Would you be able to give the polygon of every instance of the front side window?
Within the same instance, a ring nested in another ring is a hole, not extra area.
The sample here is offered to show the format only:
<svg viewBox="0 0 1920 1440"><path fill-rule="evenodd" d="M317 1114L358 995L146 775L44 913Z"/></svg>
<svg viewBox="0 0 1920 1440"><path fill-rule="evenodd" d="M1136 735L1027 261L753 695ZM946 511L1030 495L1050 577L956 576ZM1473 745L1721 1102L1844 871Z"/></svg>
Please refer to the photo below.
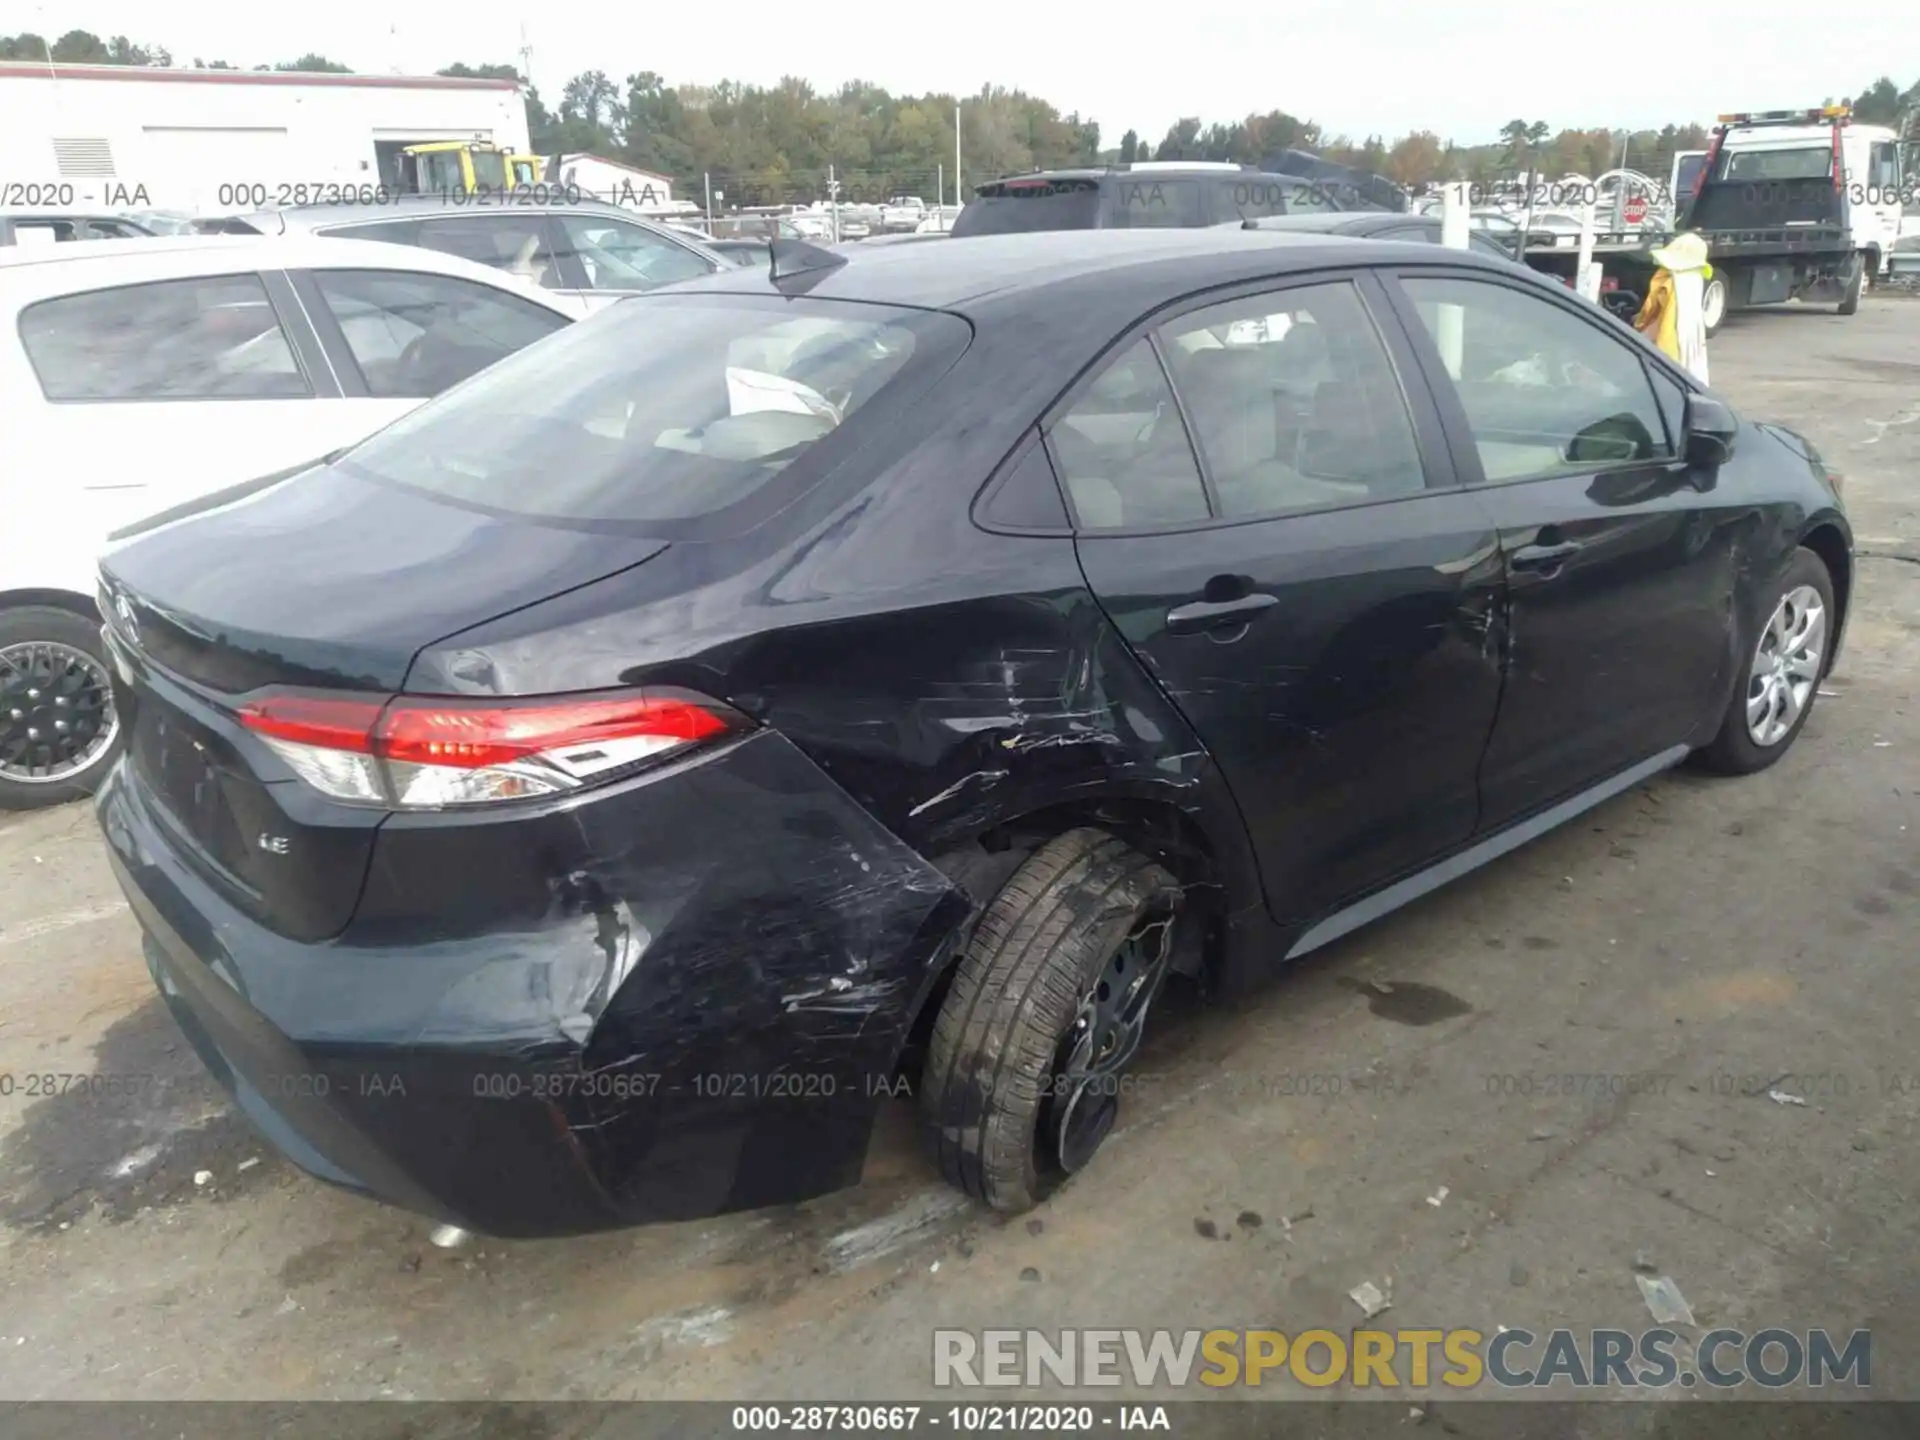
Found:
<svg viewBox="0 0 1920 1440"><path fill-rule="evenodd" d="M213 400L307 397L312 393L260 279L253 274L172 280L98 290L38 302L22 312L19 325L24 347L48 399L56 401Z"/></svg>
<svg viewBox="0 0 1920 1440"><path fill-rule="evenodd" d="M1899 149L1895 142L1876 142L1871 146L1870 156L1872 176L1870 185L1881 193L1871 198L1882 203L1890 203L1896 200L1901 178Z"/></svg>
<svg viewBox="0 0 1920 1440"><path fill-rule="evenodd" d="M1548 300L1506 286L1474 280L1413 277L1401 281L1436 346L1465 411L1487 480L1496 481L1588 471L1611 464L1671 458L1675 454L1640 355L1626 342Z"/></svg>
<svg viewBox="0 0 1920 1440"><path fill-rule="evenodd" d="M340 463L354 473L505 514L573 521L647 525L700 518L741 502L815 450L842 453L839 431L868 423L867 408L889 415L918 395L960 355L971 335L966 322L949 315L875 305L805 300L663 296L634 297L494 365L452 394L428 403L351 450Z"/></svg>
<svg viewBox="0 0 1920 1440"><path fill-rule="evenodd" d="M461 278L421 273L339 270L314 272L314 280L343 335L372 396L383 398L424 398L436 395L510 354L566 325L566 319L527 301Z"/></svg>
<svg viewBox="0 0 1920 1440"><path fill-rule="evenodd" d="M1356 287L1346 281L1295 287L1212 306L1168 322L1162 329L1163 350L1215 487L1220 513L1233 519L1344 505L1418 492L1426 486L1412 418L1387 349Z"/></svg>
<svg viewBox="0 0 1920 1440"><path fill-rule="evenodd" d="M1048 433L1048 446L1083 529L1137 528L1206 520L1211 512L1193 449L1165 373L1150 343L1143 337L1105 367Z"/></svg>
<svg viewBox="0 0 1920 1440"><path fill-rule="evenodd" d="M592 290L645 291L679 280L692 279L712 273L710 264L688 249L637 224L609 217L564 213L555 217L562 233L564 248L576 257Z"/></svg>

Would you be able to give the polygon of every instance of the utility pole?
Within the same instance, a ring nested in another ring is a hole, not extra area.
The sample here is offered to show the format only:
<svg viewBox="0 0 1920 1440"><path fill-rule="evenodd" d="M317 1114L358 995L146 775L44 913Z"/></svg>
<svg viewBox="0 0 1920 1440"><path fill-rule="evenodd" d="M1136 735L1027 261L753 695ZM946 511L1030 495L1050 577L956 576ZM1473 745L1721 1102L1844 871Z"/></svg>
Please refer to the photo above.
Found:
<svg viewBox="0 0 1920 1440"><path fill-rule="evenodd" d="M962 205L962 105L957 101L955 111L955 205Z"/></svg>
<svg viewBox="0 0 1920 1440"><path fill-rule="evenodd" d="M711 184L710 172L703 172L703 180L705 188L705 207L706 217L709 233L711 233L713 221L713 194Z"/></svg>

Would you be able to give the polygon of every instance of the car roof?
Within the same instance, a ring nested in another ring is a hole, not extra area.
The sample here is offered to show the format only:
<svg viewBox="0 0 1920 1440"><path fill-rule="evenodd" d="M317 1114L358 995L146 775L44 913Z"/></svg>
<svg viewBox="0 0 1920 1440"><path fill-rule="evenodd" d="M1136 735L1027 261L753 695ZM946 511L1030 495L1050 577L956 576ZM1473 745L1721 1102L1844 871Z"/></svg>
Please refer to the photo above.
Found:
<svg viewBox="0 0 1920 1440"><path fill-rule="evenodd" d="M1128 301L1144 310L1205 288L1340 265L1406 261L1406 242L1310 232L1247 230L1236 225L1204 228L1067 230L954 238L941 245L891 245L869 249L852 246L826 253L846 257L847 264L798 276L777 288L771 278L746 269L672 286L674 292L803 293L817 298L885 303L979 315L993 308L1036 300L1045 289L1072 280L1075 305L1104 284L1127 289ZM1490 260L1451 250L1422 262L1492 269Z"/></svg>
<svg viewBox="0 0 1920 1440"><path fill-rule="evenodd" d="M348 202L264 207L227 216L252 223L277 220L283 232L307 231L335 224L419 217L426 215L457 217L546 212L587 212L616 216L655 228L665 227L621 206L589 197L519 202L509 198L474 197L463 200L449 195L427 194L390 196L362 203ZM564 193L557 185L549 194Z"/></svg>
<svg viewBox="0 0 1920 1440"><path fill-rule="evenodd" d="M1151 168L1142 169L1120 165L1064 168L1013 173L978 183L989 185L1064 179L1131 178L1218 178L1267 173L1250 164L1228 169L1212 163L1196 162L1191 165L1170 164L1165 167L1154 161ZM1272 179L1300 182L1304 177L1274 174Z"/></svg>
<svg viewBox="0 0 1920 1440"><path fill-rule="evenodd" d="M1330 211L1271 216L1251 217L1251 222L1257 229L1365 236L1382 230L1406 227L1439 228L1439 217L1412 212L1370 211ZM1231 226L1243 225L1249 222L1235 220L1221 223Z"/></svg>
<svg viewBox="0 0 1920 1440"><path fill-rule="evenodd" d="M573 315L567 307L529 281L460 257L425 248L354 239L302 235L291 237L184 235L95 240L44 246L0 247L0 296L27 300L97 288L251 270L281 270L293 268L388 269L443 274L507 289L558 313Z"/></svg>

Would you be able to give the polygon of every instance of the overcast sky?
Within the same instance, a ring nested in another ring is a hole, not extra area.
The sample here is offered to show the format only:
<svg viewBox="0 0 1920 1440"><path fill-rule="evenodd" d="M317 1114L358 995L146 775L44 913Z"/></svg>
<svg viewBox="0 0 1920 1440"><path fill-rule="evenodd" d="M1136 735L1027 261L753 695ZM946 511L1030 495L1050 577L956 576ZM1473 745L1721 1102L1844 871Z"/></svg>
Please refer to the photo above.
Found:
<svg viewBox="0 0 1920 1440"><path fill-rule="evenodd" d="M1131 126L1155 141L1182 115L1225 121L1278 108L1353 136L1428 128L1465 143L1489 140L1508 119L1545 120L1556 128L1708 121L1717 111L1807 105L1862 89L1890 64L1920 67L1920 6L1898 3L1826 17L1803 1L1744 0L1733 13L1631 0L1582 7L1545 0L1462 0L1447 6L1400 0L1297 0L1253 5L1211 0L1121 6L976 0L961 5L842 0L664 0L564 5L477 0L428 6L415 0L331 0L325 4L249 4L239 0L12 0L6 26L56 35L75 28L168 46L179 64L197 57L249 64L287 60L315 50L359 70L427 73L447 63L515 62L525 28L535 82L551 105L568 76L597 67L616 79L649 68L680 84L732 79L762 85L794 73L825 89L857 77L898 92L975 91L986 81L1024 89L1100 123L1107 144ZM1662 49L1662 19L1675 16L1676 45ZM1895 73L1903 89L1920 74Z"/></svg>

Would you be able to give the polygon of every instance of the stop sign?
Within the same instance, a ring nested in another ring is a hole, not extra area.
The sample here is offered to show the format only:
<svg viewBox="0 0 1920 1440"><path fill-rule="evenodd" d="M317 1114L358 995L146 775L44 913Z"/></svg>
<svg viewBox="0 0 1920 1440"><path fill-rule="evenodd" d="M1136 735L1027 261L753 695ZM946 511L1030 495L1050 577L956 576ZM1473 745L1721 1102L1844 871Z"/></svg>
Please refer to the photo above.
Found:
<svg viewBox="0 0 1920 1440"><path fill-rule="evenodd" d="M1627 224L1638 225L1644 222L1649 210L1649 203L1646 197L1637 195L1627 199L1623 214Z"/></svg>

